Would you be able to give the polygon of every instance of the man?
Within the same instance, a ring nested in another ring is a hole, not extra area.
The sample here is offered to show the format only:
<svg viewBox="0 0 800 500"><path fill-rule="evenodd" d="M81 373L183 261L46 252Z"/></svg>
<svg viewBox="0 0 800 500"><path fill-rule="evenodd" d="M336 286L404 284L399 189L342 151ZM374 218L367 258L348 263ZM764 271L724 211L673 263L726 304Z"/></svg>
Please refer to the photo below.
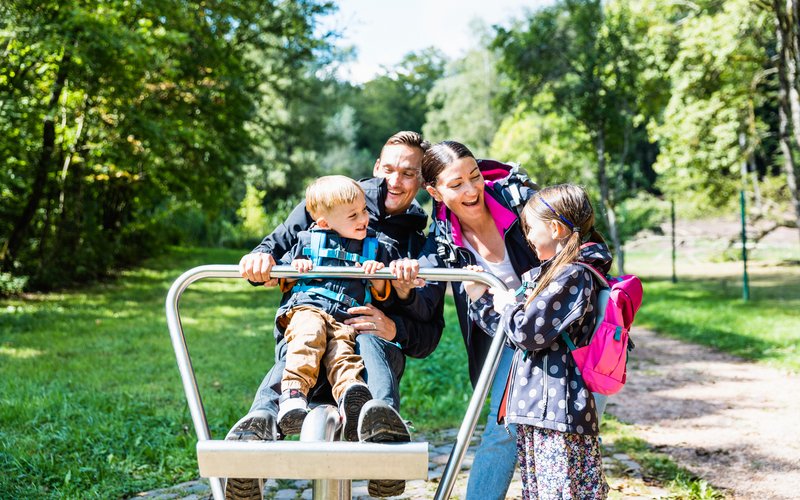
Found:
<svg viewBox="0 0 800 500"><path fill-rule="evenodd" d="M360 416L358 429L360 440L376 442L407 441L410 436L399 414L399 384L405 365L405 355L421 358L430 354L439 342L444 325L443 313L437 314L434 322L416 322L403 315L402 304L397 303L384 311L370 304L349 309L354 317L345 321L357 330L356 344L365 366L365 378L374 399L365 405ZM417 257L425 241L424 231L428 217L414 199L422 183L420 172L422 157L429 144L418 133L403 131L395 134L387 140L374 166L373 178L359 181L366 194L371 226L397 241L401 255L413 259ZM226 438L232 440L270 440L279 437L280 431L275 424L281 377L285 362L286 345L280 338L276 346L276 363L262 382L249 413L237 422ZM253 283L274 286L278 281L269 275L276 259L291 248L298 232L308 228L313 222L301 203L253 252L242 257L239 265L242 276ZM229 479L226 488L226 498L248 498L258 494L261 487L258 479ZM374 480L368 484L371 496L396 496L404 491L404 481ZM415 264L405 260L396 265L395 274L401 279ZM324 379L311 393L324 398L329 392Z"/></svg>

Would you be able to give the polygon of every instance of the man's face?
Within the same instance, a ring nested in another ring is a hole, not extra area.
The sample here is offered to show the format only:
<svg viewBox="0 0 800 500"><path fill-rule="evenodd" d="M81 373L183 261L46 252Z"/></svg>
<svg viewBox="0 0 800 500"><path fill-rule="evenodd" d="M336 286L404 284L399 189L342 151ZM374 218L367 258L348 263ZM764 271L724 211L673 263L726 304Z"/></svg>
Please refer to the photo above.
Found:
<svg viewBox="0 0 800 500"><path fill-rule="evenodd" d="M376 161L373 173L375 177L386 179L388 190L385 206L386 214L395 215L405 212L410 206L422 184L420 172L423 153L420 149L410 147L406 145L389 145L384 147L380 158Z"/></svg>

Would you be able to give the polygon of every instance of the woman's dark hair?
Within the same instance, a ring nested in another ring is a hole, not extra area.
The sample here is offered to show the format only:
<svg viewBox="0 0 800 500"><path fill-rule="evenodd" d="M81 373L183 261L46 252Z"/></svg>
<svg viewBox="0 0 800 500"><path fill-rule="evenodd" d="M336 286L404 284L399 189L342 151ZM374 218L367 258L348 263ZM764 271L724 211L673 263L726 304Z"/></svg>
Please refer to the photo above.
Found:
<svg viewBox="0 0 800 500"><path fill-rule="evenodd" d="M446 140L431 146L425 153L422 160L421 172L424 182L428 185L435 185L437 178L444 168L459 159L467 157L475 158L472 152L464 145L458 142Z"/></svg>

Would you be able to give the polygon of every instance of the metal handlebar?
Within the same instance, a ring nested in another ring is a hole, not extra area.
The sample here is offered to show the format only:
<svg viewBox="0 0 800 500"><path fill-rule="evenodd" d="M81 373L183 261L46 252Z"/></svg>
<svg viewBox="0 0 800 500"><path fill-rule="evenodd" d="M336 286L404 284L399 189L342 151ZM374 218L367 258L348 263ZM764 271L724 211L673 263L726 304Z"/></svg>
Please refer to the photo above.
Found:
<svg viewBox="0 0 800 500"><path fill-rule="evenodd" d="M207 265L193 268L183 273L170 287L166 300L166 318L187 401L198 441L210 440L208 424L188 350L179 315L179 301L182 294L191 283L206 278L242 278L237 265ZM441 480L434 498L438 500L450 497L458 473L483 405L496 372L503 344L503 335L496 333L477 382ZM299 273L289 266L273 266L269 276L276 278L326 278L395 279L387 268L368 275L358 268L349 268L322 266L305 273ZM504 290L509 290L500 279L491 274L458 269L425 268L420 270L419 276L429 281L474 281ZM223 498L222 483L216 478L210 478L211 488L215 498Z"/></svg>

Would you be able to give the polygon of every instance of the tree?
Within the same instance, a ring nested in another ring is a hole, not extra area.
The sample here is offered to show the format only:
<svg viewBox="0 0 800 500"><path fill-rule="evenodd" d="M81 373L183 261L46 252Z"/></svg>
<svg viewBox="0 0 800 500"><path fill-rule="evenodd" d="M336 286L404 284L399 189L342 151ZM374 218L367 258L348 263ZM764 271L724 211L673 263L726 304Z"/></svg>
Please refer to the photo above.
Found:
<svg viewBox="0 0 800 500"><path fill-rule="evenodd" d="M496 69L497 57L495 52L487 48L490 42L486 28L474 23L470 29L478 40L478 46L467 52L465 56L450 63L442 77L436 81L427 97L427 107L426 122L423 128L424 137L435 142L447 139L453 139L468 145L474 154L481 156L487 156L494 135L500 123L500 116L494 105L500 91L500 77Z"/></svg>
<svg viewBox="0 0 800 500"><path fill-rule="evenodd" d="M330 7L312 0L300 2L242 0L222 3L188 2L135 3L115 1L74 3L17 1L3 4L0 22L0 49L4 54L0 75L0 152L4 196L0 206L0 259L3 270L33 277L34 286L47 286L100 276L110 268L140 257L159 244L158 212L173 200L195 200L210 213L237 203L228 196L254 141L245 125L254 115L255 103L269 90L275 95L297 83L298 70L326 46L313 35L313 19ZM260 66L250 57L254 52L266 55Z"/></svg>
<svg viewBox="0 0 800 500"><path fill-rule="evenodd" d="M800 189L798 189L798 169L794 157L792 142L792 135L794 139L794 148L800 148L800 25L800 0L773 0L770 2L760 1L756 3L770 14L775 25L776 43L775 69L778 77L778 108L779 116L778 135L788 190L793 208L796 228L800 231Z"/></svg>
<svg viewBox="0 0 800 500"><path fill-rule="evenodd" d="M397 66L363 85L352 101L360 127L357 143L358 149L365 149L375 156L389 136L400 130L422 131L427 110L426 98L434 84L442 75L444 71L445 57L436 49L430 48L417 53L408 53Z"/></svg>
<svg viewBox="0 0 800 500"><path fill-rule="evenodd" d="M622 272L624 265L622 242L616 220L616 207L628 194L619 180L625 178L624 170L636 165L631 158L636 141L645 137L641 125L639 97L643 94L638 87L642 56L634 47L638 34L625 1L605 4L599 0L566 0L535 12L509 29L499 28L493 46L501 52L500 69L509 76L510 87L507 101L514 103L528 102L531 96L544 92L553 94L555 111L568 114L591 139L596 161L595 175L605 219L615 251L618 269Z"/></svg>

